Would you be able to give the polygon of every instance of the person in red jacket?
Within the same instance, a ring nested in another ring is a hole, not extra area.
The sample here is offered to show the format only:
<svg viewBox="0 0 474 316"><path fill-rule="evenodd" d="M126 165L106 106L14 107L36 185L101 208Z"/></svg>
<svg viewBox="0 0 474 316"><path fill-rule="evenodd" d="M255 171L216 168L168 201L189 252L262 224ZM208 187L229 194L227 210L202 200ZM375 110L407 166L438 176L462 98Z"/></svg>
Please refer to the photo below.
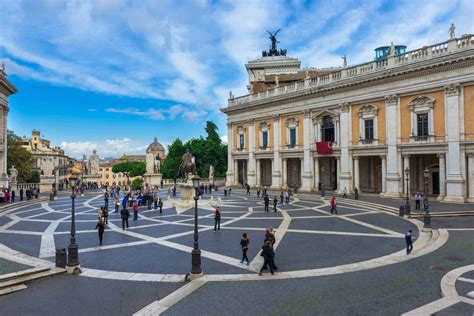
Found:
<svg viewBox="0 0 474 316"><path fill-rule="evenodd" d="M336 200L334 195L333 195L330 201L331 207L331 214L336 214L337 216Z"/></svg>

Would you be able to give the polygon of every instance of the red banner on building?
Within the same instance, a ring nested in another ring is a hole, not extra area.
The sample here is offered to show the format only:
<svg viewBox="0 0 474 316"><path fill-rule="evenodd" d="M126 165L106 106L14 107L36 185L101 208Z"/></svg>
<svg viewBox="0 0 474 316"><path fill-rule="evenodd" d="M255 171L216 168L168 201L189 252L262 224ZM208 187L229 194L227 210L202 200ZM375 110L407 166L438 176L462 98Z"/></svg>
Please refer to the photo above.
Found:
<svg viewBox="0 0 474 316"><path fill-rule="evenodd" d="M332 152L332 142L330 141L323 141L319 142L316 142L316 149L318 154L331 154Z"/></svg>

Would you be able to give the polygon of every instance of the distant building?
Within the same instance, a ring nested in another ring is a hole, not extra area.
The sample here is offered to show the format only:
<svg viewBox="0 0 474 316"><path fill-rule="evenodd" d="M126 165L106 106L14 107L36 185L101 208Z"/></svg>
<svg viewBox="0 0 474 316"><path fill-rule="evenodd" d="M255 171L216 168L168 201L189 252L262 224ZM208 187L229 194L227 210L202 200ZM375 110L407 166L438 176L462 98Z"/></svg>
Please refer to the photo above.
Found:
<svg viewBox="0 0 474 316"><path fill-rule="evenodd" d="M107 162L103 162L99 164L99 173L101 176L100 184L104 186L107 185L115 185L122 186L127 185L127 177L122 173L115 173L111 171L114 165L125 162L146 162L146 155L128 155L124 154L119 158ZM156 156L159 156L162 161L166 158L165 150L162 144L158 142L156 136L153 142L146 148L146 153L152 153ZM130 183L137 177L130 177Z"/></svg>
<svg viewBox="0 0 474 316"><path fill-rule="evenodd" d="M41 132L33 129L31 138L23 137L21 144L22 147L29 151L32 155L32 169L38 171L43 175L42 164L45 158L50 158L53 162L55 176L57 172L58 189L61 190L66 187L68 180L74 161L75 160L65 155L64 150L57 146L55 147L51 147L51 142L48 140L41 137Z"/></svg>

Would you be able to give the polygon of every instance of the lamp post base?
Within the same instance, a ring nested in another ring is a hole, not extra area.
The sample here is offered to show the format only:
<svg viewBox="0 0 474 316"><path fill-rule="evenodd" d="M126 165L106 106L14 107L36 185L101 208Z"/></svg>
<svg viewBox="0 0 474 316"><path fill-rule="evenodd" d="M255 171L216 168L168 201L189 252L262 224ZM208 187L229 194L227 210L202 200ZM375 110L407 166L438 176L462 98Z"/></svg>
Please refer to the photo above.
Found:
<svg viewBox="0 0 474 316"><path fill-rule="evenodd" d="M204 273L202 272L200 273L190 273L186 274L185 279L185 281L190 281L203 277Z"/></svg>
<svg viewBox="0 0 474 316"><path fill-rule="evenodd" d="M66 269L67 273L75 275L80 274L82 272L80 266L81 265L71 266L66 265Z"/></svg>

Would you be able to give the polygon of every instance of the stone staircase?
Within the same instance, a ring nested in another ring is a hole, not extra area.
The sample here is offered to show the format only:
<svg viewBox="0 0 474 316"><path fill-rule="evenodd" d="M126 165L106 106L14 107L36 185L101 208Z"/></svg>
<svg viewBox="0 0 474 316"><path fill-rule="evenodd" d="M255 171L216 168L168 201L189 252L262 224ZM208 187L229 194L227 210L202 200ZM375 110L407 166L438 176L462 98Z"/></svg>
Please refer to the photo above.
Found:
<svg viewBox="0 0 474 316"><path fill-rule="evenodd" d="M4 295L25 289L27 288L26 283L42 278L53 276L58 274L65 273L67 269L58 268L52 269L48 267L44 267L40 268L34 268L17 272L6 274L0 276L0 295Z"/></svg>

